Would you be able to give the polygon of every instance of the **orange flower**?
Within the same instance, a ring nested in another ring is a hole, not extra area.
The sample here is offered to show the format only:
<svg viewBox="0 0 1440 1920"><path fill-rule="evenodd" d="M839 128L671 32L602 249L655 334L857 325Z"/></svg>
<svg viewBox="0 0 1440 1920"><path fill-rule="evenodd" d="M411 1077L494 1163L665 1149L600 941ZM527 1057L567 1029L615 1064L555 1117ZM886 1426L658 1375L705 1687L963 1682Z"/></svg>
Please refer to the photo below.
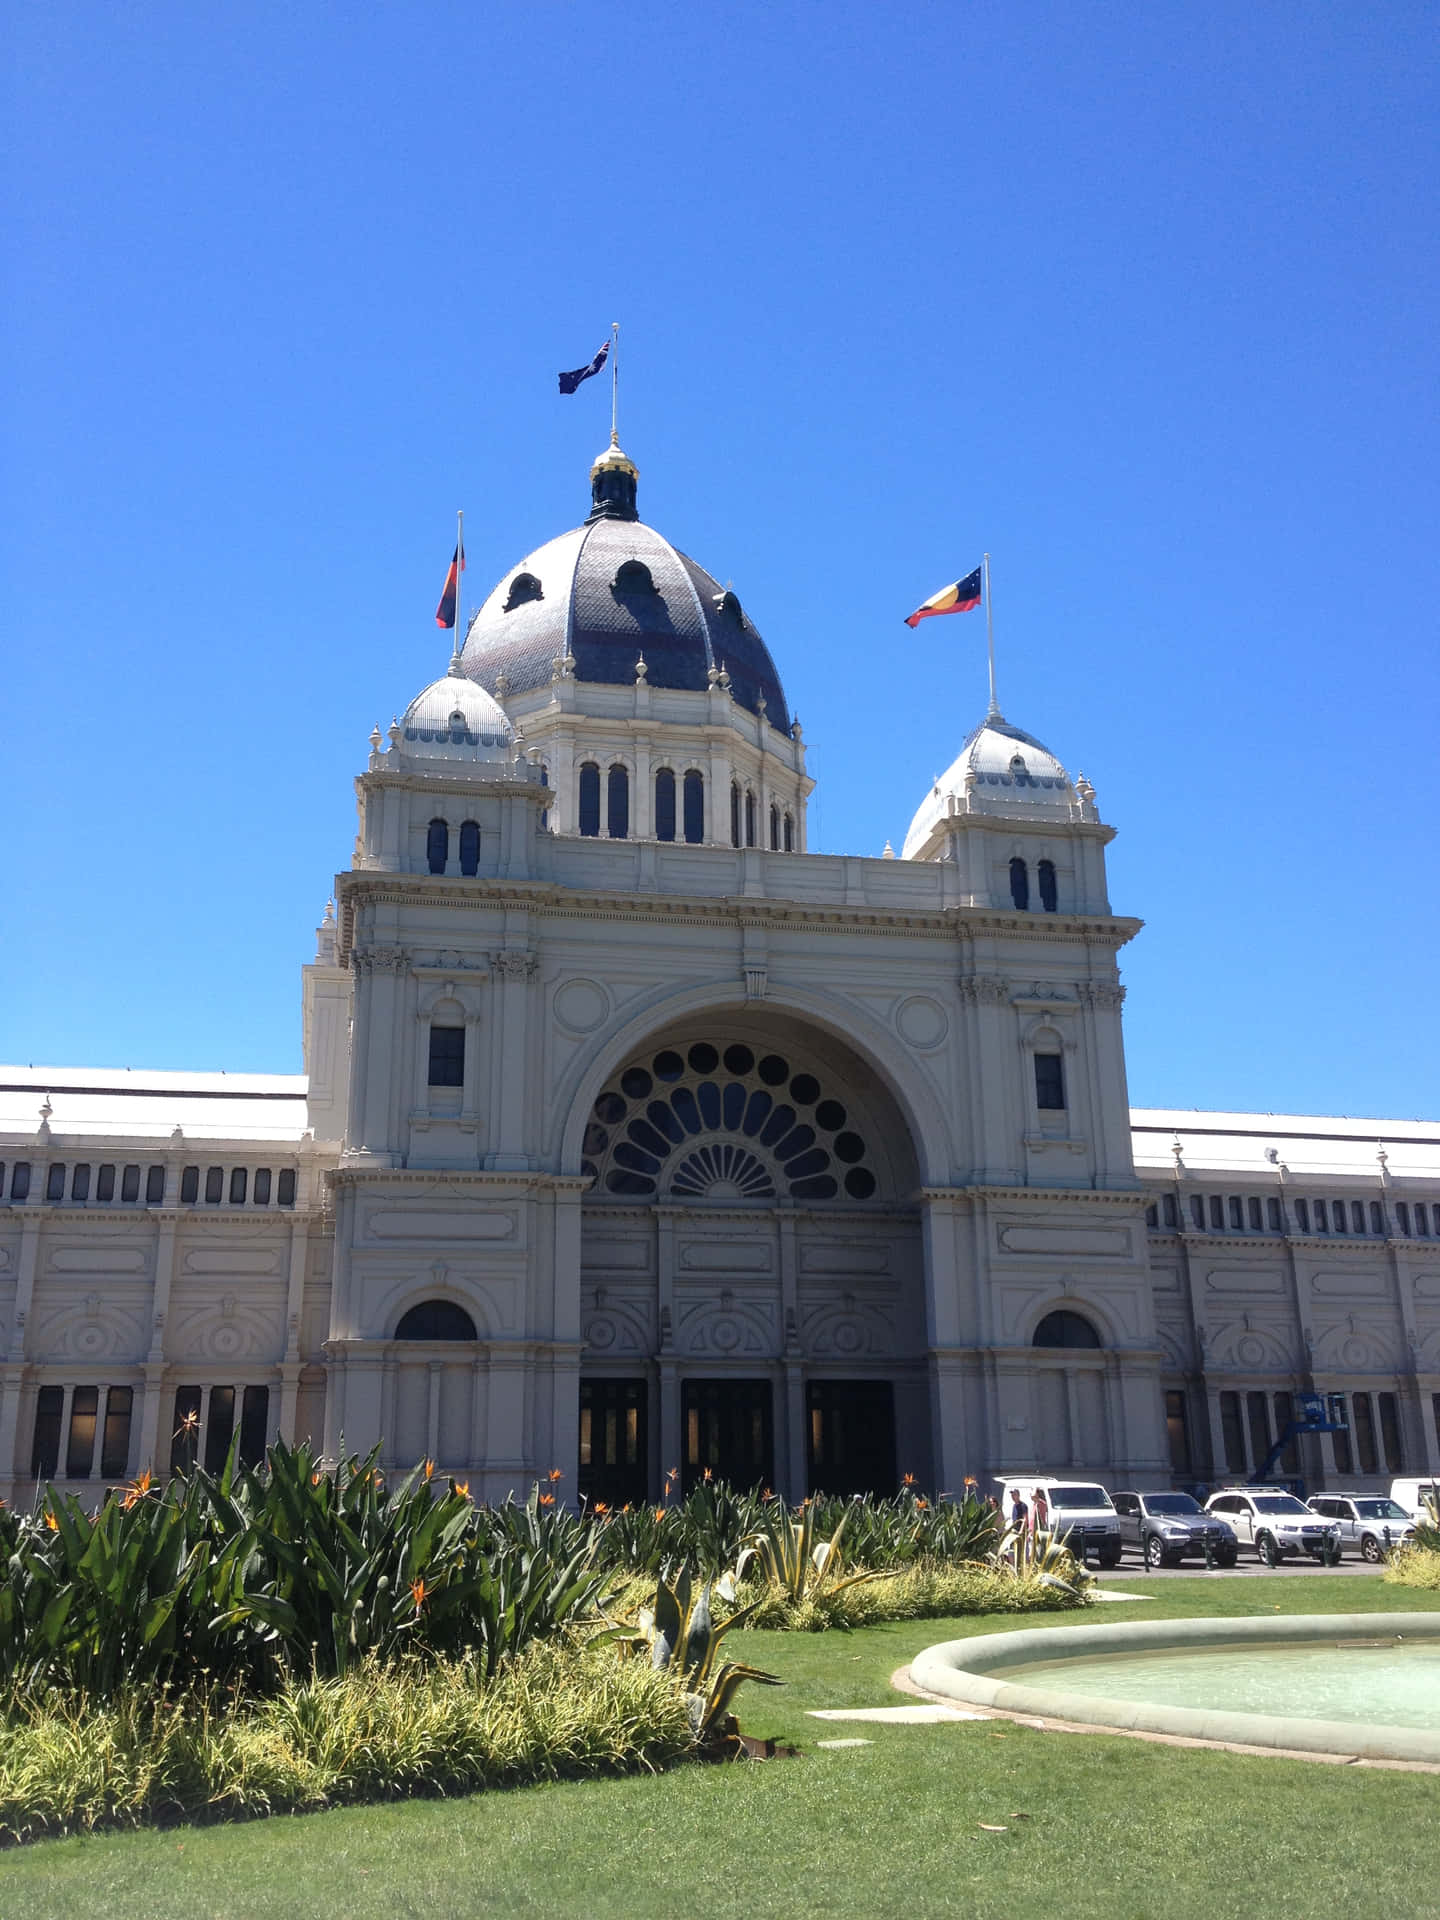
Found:
<svg viewBox="0 0 1440 1920"><path fill-rule="evenodd" d="M667 1510L663 1505L655 1507L654 1512L654 1516L657 1521L662 1521L666 1518Z"/></svg>
<svg viewBox="0 0 1440 1920"><path fill-rule="evenodd" d="M152 1483L151 1471L146 1468L126 1490L121 1503L123 1510L129 1510L149 1493Z"/></svg>
<svg viewBox="0 0 1440 1920"><path fill-rule="evenodd" d="M713 1474L711 1469L707 1467L704 1469L702 1477L704 1483L709 1484L713 1479Z"/></svg>
<svg viewBox="0 0 1440 1920"><path fill-rule="evenodd" d="M918 1509L926 1509L929 1503L923 1498L917 1498L915 1504Z"/></svg>
<svg viewBox="0 0 1440 1920"><path fill-rule="evenodd" d="M596 1501L593 1506L592 1511L595 1516L600 1517L609 1514L610 1508L606 1503Z"/></svg>
<svg viewBox="0 0 1440 1920"><path fill-rule="evenodd" d="M672 1467L672 1469L668 1470L666 1476L667 1482L673 1482L677 1480L679 1476L679 1469Z"/></svg>
<svg viewBox="0 0 1440 1920"><path fill-rule="evenodd" d="M979 1484L975 1476L965 1475L963 1482L964 1487L974 1487Z"/></svg>
<svg viewBox="0 0 1440 1920"><path fill-rule="evenodd" d="M47 1510L45 1514L45 1521L48 1528L53 1531L59 1531L59 1525L58 1519L53 1512Z"/></svg>
<svg viewBox="0 0 1440 1920"><path fill-rule="evenodd" d="M908 1487L916 1485L916 1478L914 1474L908 1472L903 1476L902 1485Z"/></svg>
<svg viewBox="0 0 1440 1920"><path fill-rule="evenodd" d="M550 1469L546 1478L553 1484L564 1478L563 1472L558 1467Z"/></svg>
<svg viewBox="0 0 1440 1920"><path fill-rule="evenodd" d="M433 1459L427 1457L423 1464L423 1476L427 1484L433 1477L435 1463Z"/></svg>
<svg viewBox="0 0 1440 1920"><path fill-rule="evenodd" d="M775 1497L773 1490L768 1487L763 1490L762 1499L765 1501L772 1501Z"/></svg>
<svg viewBox="0 0 1440 1920"><path fill-rule="evenodd" d="M198 1427L199 1421L199 1414L197 1409L191 1409L186 1412L181 1421L179 1432L192 1431Z"/></svg>
<svg viewBox="0 0 1440 1920"><path fill-rule="evenodd" d="M539 1496L538 1504L543 1507L549 1507L555 1505L555 1498L553 1494L546 1493Z"/></svg>
<svg viewBox="0 0 1440 1920"><path fill-rule="evenodd" d="M627 1502L623 1505L621 1510L622 1514L626 1514L631 1510L630 1503Z"/></svg>
<svg viewBox="0 0 1440 1920"><path fill-rule="evenodd" d="M466 1499L470 1499L470 1484L468 1480L454 1483L454 1490L457 1495Z"/></svg>
<svg viewBox="0 0 1440 1920"><path fill-rule="evenodd" d="M417 1612L422 1609L426 1599L427 1590L424 1580L420 1578L411 1583L411 1592Z"/></svg>

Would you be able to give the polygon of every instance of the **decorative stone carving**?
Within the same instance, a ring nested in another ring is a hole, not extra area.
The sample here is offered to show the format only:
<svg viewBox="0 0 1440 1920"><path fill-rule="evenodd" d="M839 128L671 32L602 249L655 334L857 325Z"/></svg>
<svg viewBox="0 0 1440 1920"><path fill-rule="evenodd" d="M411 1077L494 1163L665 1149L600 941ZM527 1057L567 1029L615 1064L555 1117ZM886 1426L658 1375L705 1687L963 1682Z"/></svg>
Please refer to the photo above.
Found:
<svg viewBox="0 0 1440 1920"><path fill-rule="evenodd" d="M1083 1003L1107 1011L1115 1011L1121 1007L1126 997L1126 989L1121 984L1101 981L1082 981L1076 984L1079 997Z"/></svg>
<svg viewBox="0 0 1440 1920"><path fill-rule="evenodd" d="M351 952L352 969L358 974L382 973L401 974L408 970L410 963L409 955L403 948L392 946L375 946L362 949L358 947Z"/></svg>
<svg viewBox="0 0 1440 1920"><path fill-rule="evenodd" d="M894 1024L901 1037L911 1046L919 1050L926 1050L939 1046L947 1036L949 1024L948 1017L942 1005L929 996L913 995L899 1002L894 1011Z"/></svg>
<svg viewBox="0 0 1440 1920"><path fill-rule="evenodd" d="M768 968L762 965L746 965L743 970L746 999L754 1001L763 1000L767 997L768 987Z"/></svg>
<svg viewBox="0 0 1440 1920"><path fill-rule="evenodd" d="M958 983L961 997L968 1005L1005 1005L1010 997L1010 983L1000 976L977 974L962 977Z"/></svg>
<svg viewBox="0 0 1440 1920"><path fill-rule="evenodd" d="M504 981L527 982L536 975L539 964L538 955L528 951L510 951L497 954L495 958L495 970Z"/></svg>

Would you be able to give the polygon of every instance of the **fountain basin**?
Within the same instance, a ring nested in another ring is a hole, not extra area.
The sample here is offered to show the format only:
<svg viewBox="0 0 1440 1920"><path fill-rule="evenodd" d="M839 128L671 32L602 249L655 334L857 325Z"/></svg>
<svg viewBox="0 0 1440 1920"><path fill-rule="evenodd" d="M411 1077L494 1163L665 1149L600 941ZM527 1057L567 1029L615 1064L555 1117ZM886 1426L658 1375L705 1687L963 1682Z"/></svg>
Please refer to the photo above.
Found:
<svg viewBox="0 0 1440 1920"><path fill-rule="evenodd" d="M1305 1752L1440 1764L1440 1612L1126 1622L993 1634L931 1646L911 1663L911 1678L924 1691L961 1704L1118 1730Z"/></svg>

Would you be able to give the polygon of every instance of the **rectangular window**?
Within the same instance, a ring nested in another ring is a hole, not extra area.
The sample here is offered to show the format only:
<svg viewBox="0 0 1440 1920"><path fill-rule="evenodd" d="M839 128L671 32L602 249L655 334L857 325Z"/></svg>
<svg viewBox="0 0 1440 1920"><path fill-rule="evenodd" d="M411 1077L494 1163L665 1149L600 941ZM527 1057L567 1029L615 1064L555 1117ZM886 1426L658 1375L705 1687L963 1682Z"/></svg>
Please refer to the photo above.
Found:
<svg viewBox="0 0 1440 1920"><path fill-rule="evenodd" d="M1283 1226L1280 1203L1278 1197L1271 1196L1266 1199L1266 1212L1267 1224L1269 1231L1279 1233L1283 1231Z"/></svg>
<svg viewBox="0 0 1440 1920"><path fill-rule="evenodd" d="M177 1389L174 1404L170 1468L172 1473L189 1472L195 1464L199 1443L199 1423L202 1400L202 1388L198 1386L186 1386Z"/></svg>
<svg viewBox="0 0 1440 1920"><path fill-rule="evenodd" d="M1317 1233L1329 1233L1329 1223L1326 1200L1318 1199L1314 1203L1314 1210L1315 1228Z"/></svg>
<svg viewBox="0 0 1440 1920"><path fill-rule="evenodd" d="M271 1197L272 1174L270 1168L257 1168L254 1175L253 1192L254 1203L258 1206L268 1205Z"/></svg>
<svg viewBox="0 0 1440 1920"><path fill-rule="evenodd" d="M1223 1196L1213 1195L1209 1197L1209 1212L1210 1226L1213 1231L1223 1231L1225 1226L1224 1205Z"/></svg>
<svg viewBox="0 0 1440 1920"><path fill-rule="evenodd" d="M1351 1221L1352 1231L1357 1234L1364 1234L1366 1230L1366 1221L1364 1205L1359 1201L1351 1201Z"/></svg>
<svg viewBox="0 0 1440 1920"><path fill-rule="evenodd" d="M107 1394L100 1469L101 1477L108 1480L123 1479L127 1473L134 1390L128 1387L110 1387Z"/></svg>
<svg viewBox="0 0 1440 1920"><path fill-rule="evenodd" d="M1258 1471L1266 1459L1271 1442L1267 1396L1262 1391L1251 1391L1246 1394L1247 1417L1253 1470Z"/></svg>
<svg viewBox="0 0 1440 1920"><path fill-rule="evenodd" d="M1402 1236L1409 1237L1411 1232L1409 1206L1404 1201L1397 1201L1395 1209L1399 1231Z"/></svg>
<svg viewBox="0 0 1440 1920"><path fill-rule="evenodd" d="M198 1200L199 1186L199 1168L194 1166L187 1166L182 1169L180 1192L181 1204L193 1204Z"/></svg>
<svg viewBox="0 0 1440 1920"><path fill-rule="evenodd" d="M1370 1223L1370 1230L1373 1235L1382 1236L1386 1233L1382 1203L1373 1200L1369 1203Z"/></svg>
<svg viewBox="0 0 1440 1920"><path fill-rule="evenodd" d="M96 1182L96 1197L98 1201L107 1202L113 1200L114 1195L116 1167L112 1164L102 1164L98 1170Z"/></svg>
<svg viewBox="0 0 1440 1920"><path fill-rule="evenodd" d="M1035 1053L1034 1066L1037 1107L1042 1110L1065 1110L1065 1101L1063 1079L1062 1056L1057 1053Z"/></svg>
<svg viewBox="0 0 1440 1920"><path fill-rule="evenodd" d="M1277 1439L1281 1436L1293 1417L1291 1395L1287 1392L1277 1392L1274 1396L1275 1430ZM1299 1475L1300 1465L1297 1442L1293 1437L1281 1457L1281 1468L1287 1475Z"/></svg>
<svg viewBox="0 0 1440 1920"><path fill-rule="evenodd" d="M1297 1219L1301 1232L1308 1235L1311 1231L1310 1215L1308 1202L1304 1199L1296 1199L1295 1208Z"/></svg>
<svg viewBox="0 0 1440 1920"><path fill-rule="evenodd" d="M1262 1216L1261 1199L1257 1196L1250 1196L1247 1203L1248 1217L1248 1225L1251 1231L1259 1233L1265 1229Z"/></svg>
<svg viewBox="0 0 1440 1920"><path fill-rule="evenodd" d="M229 1205L234 1206L244 1205L246 1199L248 1179L247 1168L238 1167L231 1170L229 1190Z"/></svg>
<svg viewBox="0 0 1440 1920"><path fill-rule="evenodd" d="M57 1163L50 1166L47 1177L46 1194L47 1201L56 1202L63 1200L64 1196L66 1170L64 1164Z"/></svg>
<svg viewBox="0 0 1440 1920"><path fill-rule="evenodd" d="M224 1188L224 1168L213 1166L206 1169L205 1188L205 1201L207 1205L219 1205L222 1199Z"/></svg>
<svg viewBox="0 0 1440 1920"><path fill-rule="evenodd" d="M1419 1237L1429 1237L1430 1231L1426 1205L1418 1202L1414 1206L1415 1231Z"/></svg>
<svg viewBox="0 0 1440 1920"><path fill-rule="evenodd" d="M81 1202L88 1200L90 1191L91 1167L87 1162L74 1166L71 1188L72 1201Z"/></svg>
<svg viewBox="0 0 1440 1920"><path fill-rule="evenodd" d="M81 1386L73 1390L66 1460L66 1476L73 1479L89 1478L93 1469L99 1398L98 1388Z"/></svg>
<svg viewBox="0 0 1440 1920"><path fill-rule="evenodd" d="M431 1025L429 1043L428 1083L431 1087L462 1087L464 1082L465 1027Z"/></svg>
<svg viewBox="0 0 1440 1920"><path fill-rule="evenodd" d="M1163 1196L1162 1213L1164 1226L1173 1231L1179 1228L1179 1211L1176 1196L1172 1193L1168 1193Z"/></svg>
<svg viewBox="0 0 1440 1920"><path fill-rule="evenodd" d="M1332 1202L1331 1212L1332 1216L1332 1229L1337 1234L1345 1234L1347 1230L1346 1205L1342 1199Z"/></svg>
<svg viewBox="0 0 1440 1920"><path fill-rule="evenodd" d="M280 1171L277 1184L277 1202L279 1206L288 1208L295 1206L297 1177L295 1169L287 1168Z"/></svg>
<svg viewBox="0 0 1440 1920"><path fill-rule="evenodd" d="M1188 1474L1191 1469L1191 1459L1185 1393L1179 1390L1167 1390L1165 1394L1166 1417L1171 1469L1175 1474Z"/></svg>
<svg viewBox="0 0 1440 1920"><path fill-rule="evenodd" d="M1358 1393L1351 1396L1351 1418L1360 1473L1373 1476L1379 1471L1374 1415L1371 1397L1368 1393Z"/></svg>
<svg viewBox="0 0 1440 1920"><path fill-rule="evenodd" d="M44 1386L37 1393L35 1425L32 1450L31 1473L36 1480L53 1480L58 1470L61 1425L64 1391L61 1386Z"/></svg>
<svg viewBox="0 0 1440 1920"><path fill-rule="evenodd" d="M245 1466L257 1466L264 1461L268 1435L268 1407L269 1389L262 1385L250 1385L243 1390L240 1426L239 1459Z"/></svg>
<svg viewBox="0 0 1440 1920"><path fill-rule="evenodd" d="M1230 1196L1228 1202L1229 1227L1233 1230L1242 1231L1244 1227L1243 1203L1241 1196Z"/></svg>
<svg viewBox="0 0 1440 1920"><path fill-rule="evenodd" d="M1205 1231L1205 1208L1203 1195L1192 1195L1190 1204L1192 1220L1196 1231Z"/></svg>
<svg viewBox="0 0 1440 1920"><path fill-rule="evenodd" d="M31 1169L29 1162L17 1162L13 1169L11 1180L10 1195L12 1202L23 1202L29 1198Z"/></svg>
<svg viewBox="0 0 1440 1920"><path fill-rule="evenodd" d="M1244 1432L1241 1416L1239 1393L1232 1391L1222 1391L1219 1397L1226 1470L1233 1475L1243 1475L1247 1469Z"/></svg>
<svg viewBox="0 0 1440 1920"><path fill-rule="evenodd" d="M1403 1473L1403 1464L1397 1395L1383 1392L1378 1395L1381 1432L1386 1471L1393 1475Z"/></svg>
<svg viewBox="0 0 1440 1920"><path fill-rule="evenodd" d="M163 1205L165 1190L165 1169L163 1165L152 1165L147 1169L145 1198L147 1205Z"/></svg>
<svg viewBox="0 0 1440 1920"><path fill-rule="evenodd" d="M1339 1475L1348 1476L1353 1473L1353 1453L1348 1425L1331 1435L1336 1470ZM1327 1400L1329 1416L1332 1421L1348 1422L1347 1396L1341 1394L1330 1394Z"/></svg>
<svg viewBox="0 0 1440 1920"><path fill-rule="evenodd" d="M123 1168L121 1186L121 1197L123 1202L133 1203L138 1201L140 1190L140 1169L138 1165L127 1165Z"/></svg>
<svg viewBox="0 0 1440 1920"><path fill-rule="evenodd" d="M1153 1203L1147 1206L1145 1216L1147 1227L1158 1230L1159 1222L1158 1207Z"/></svg>
<svg viewBox="0 0 1440 1920"><path fill-rule="evenodd" d="M205 1439L204 1462L207 1471L217 1475L223 1470L234 1430L235 1402L235 1389L231 1386L215 1385L211 1390Z"/></svg>

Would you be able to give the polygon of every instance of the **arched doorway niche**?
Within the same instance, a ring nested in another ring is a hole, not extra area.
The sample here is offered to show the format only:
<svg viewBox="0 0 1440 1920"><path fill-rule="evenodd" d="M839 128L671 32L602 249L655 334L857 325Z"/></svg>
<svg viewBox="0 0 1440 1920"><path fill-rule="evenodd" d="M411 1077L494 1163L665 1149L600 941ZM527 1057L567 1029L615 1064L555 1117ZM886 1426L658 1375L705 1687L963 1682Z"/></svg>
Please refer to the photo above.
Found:
<svg viewBox="0 0 1440 1920"><path fill-rule="evenodd" d="M1088 1301L1049 1303L1037 1317L1029 1342L1032 1351L1031 1408L1041 1472L1077 1470L1104 1472L1121 1453L1116 1440L1122 1428L1121 1386L1108 1323Z"/></svg>
<svg viewBox="0 0 1440 1920"><path fill-rule="evenodd" d="M832 1032L787 1013L750 1007L696 1013L666 1024L616 1063L590 1102L582 1147L583 1171L592 1183L582 1204L580 1490L609 1501L656 1496L672 1467L690 1484L707 1470L798 1498L806 1490L892 1490L900 1471L928 1471L929 1432L923 1266L916 1152L899 1104L876 1069Z"/></svg>

